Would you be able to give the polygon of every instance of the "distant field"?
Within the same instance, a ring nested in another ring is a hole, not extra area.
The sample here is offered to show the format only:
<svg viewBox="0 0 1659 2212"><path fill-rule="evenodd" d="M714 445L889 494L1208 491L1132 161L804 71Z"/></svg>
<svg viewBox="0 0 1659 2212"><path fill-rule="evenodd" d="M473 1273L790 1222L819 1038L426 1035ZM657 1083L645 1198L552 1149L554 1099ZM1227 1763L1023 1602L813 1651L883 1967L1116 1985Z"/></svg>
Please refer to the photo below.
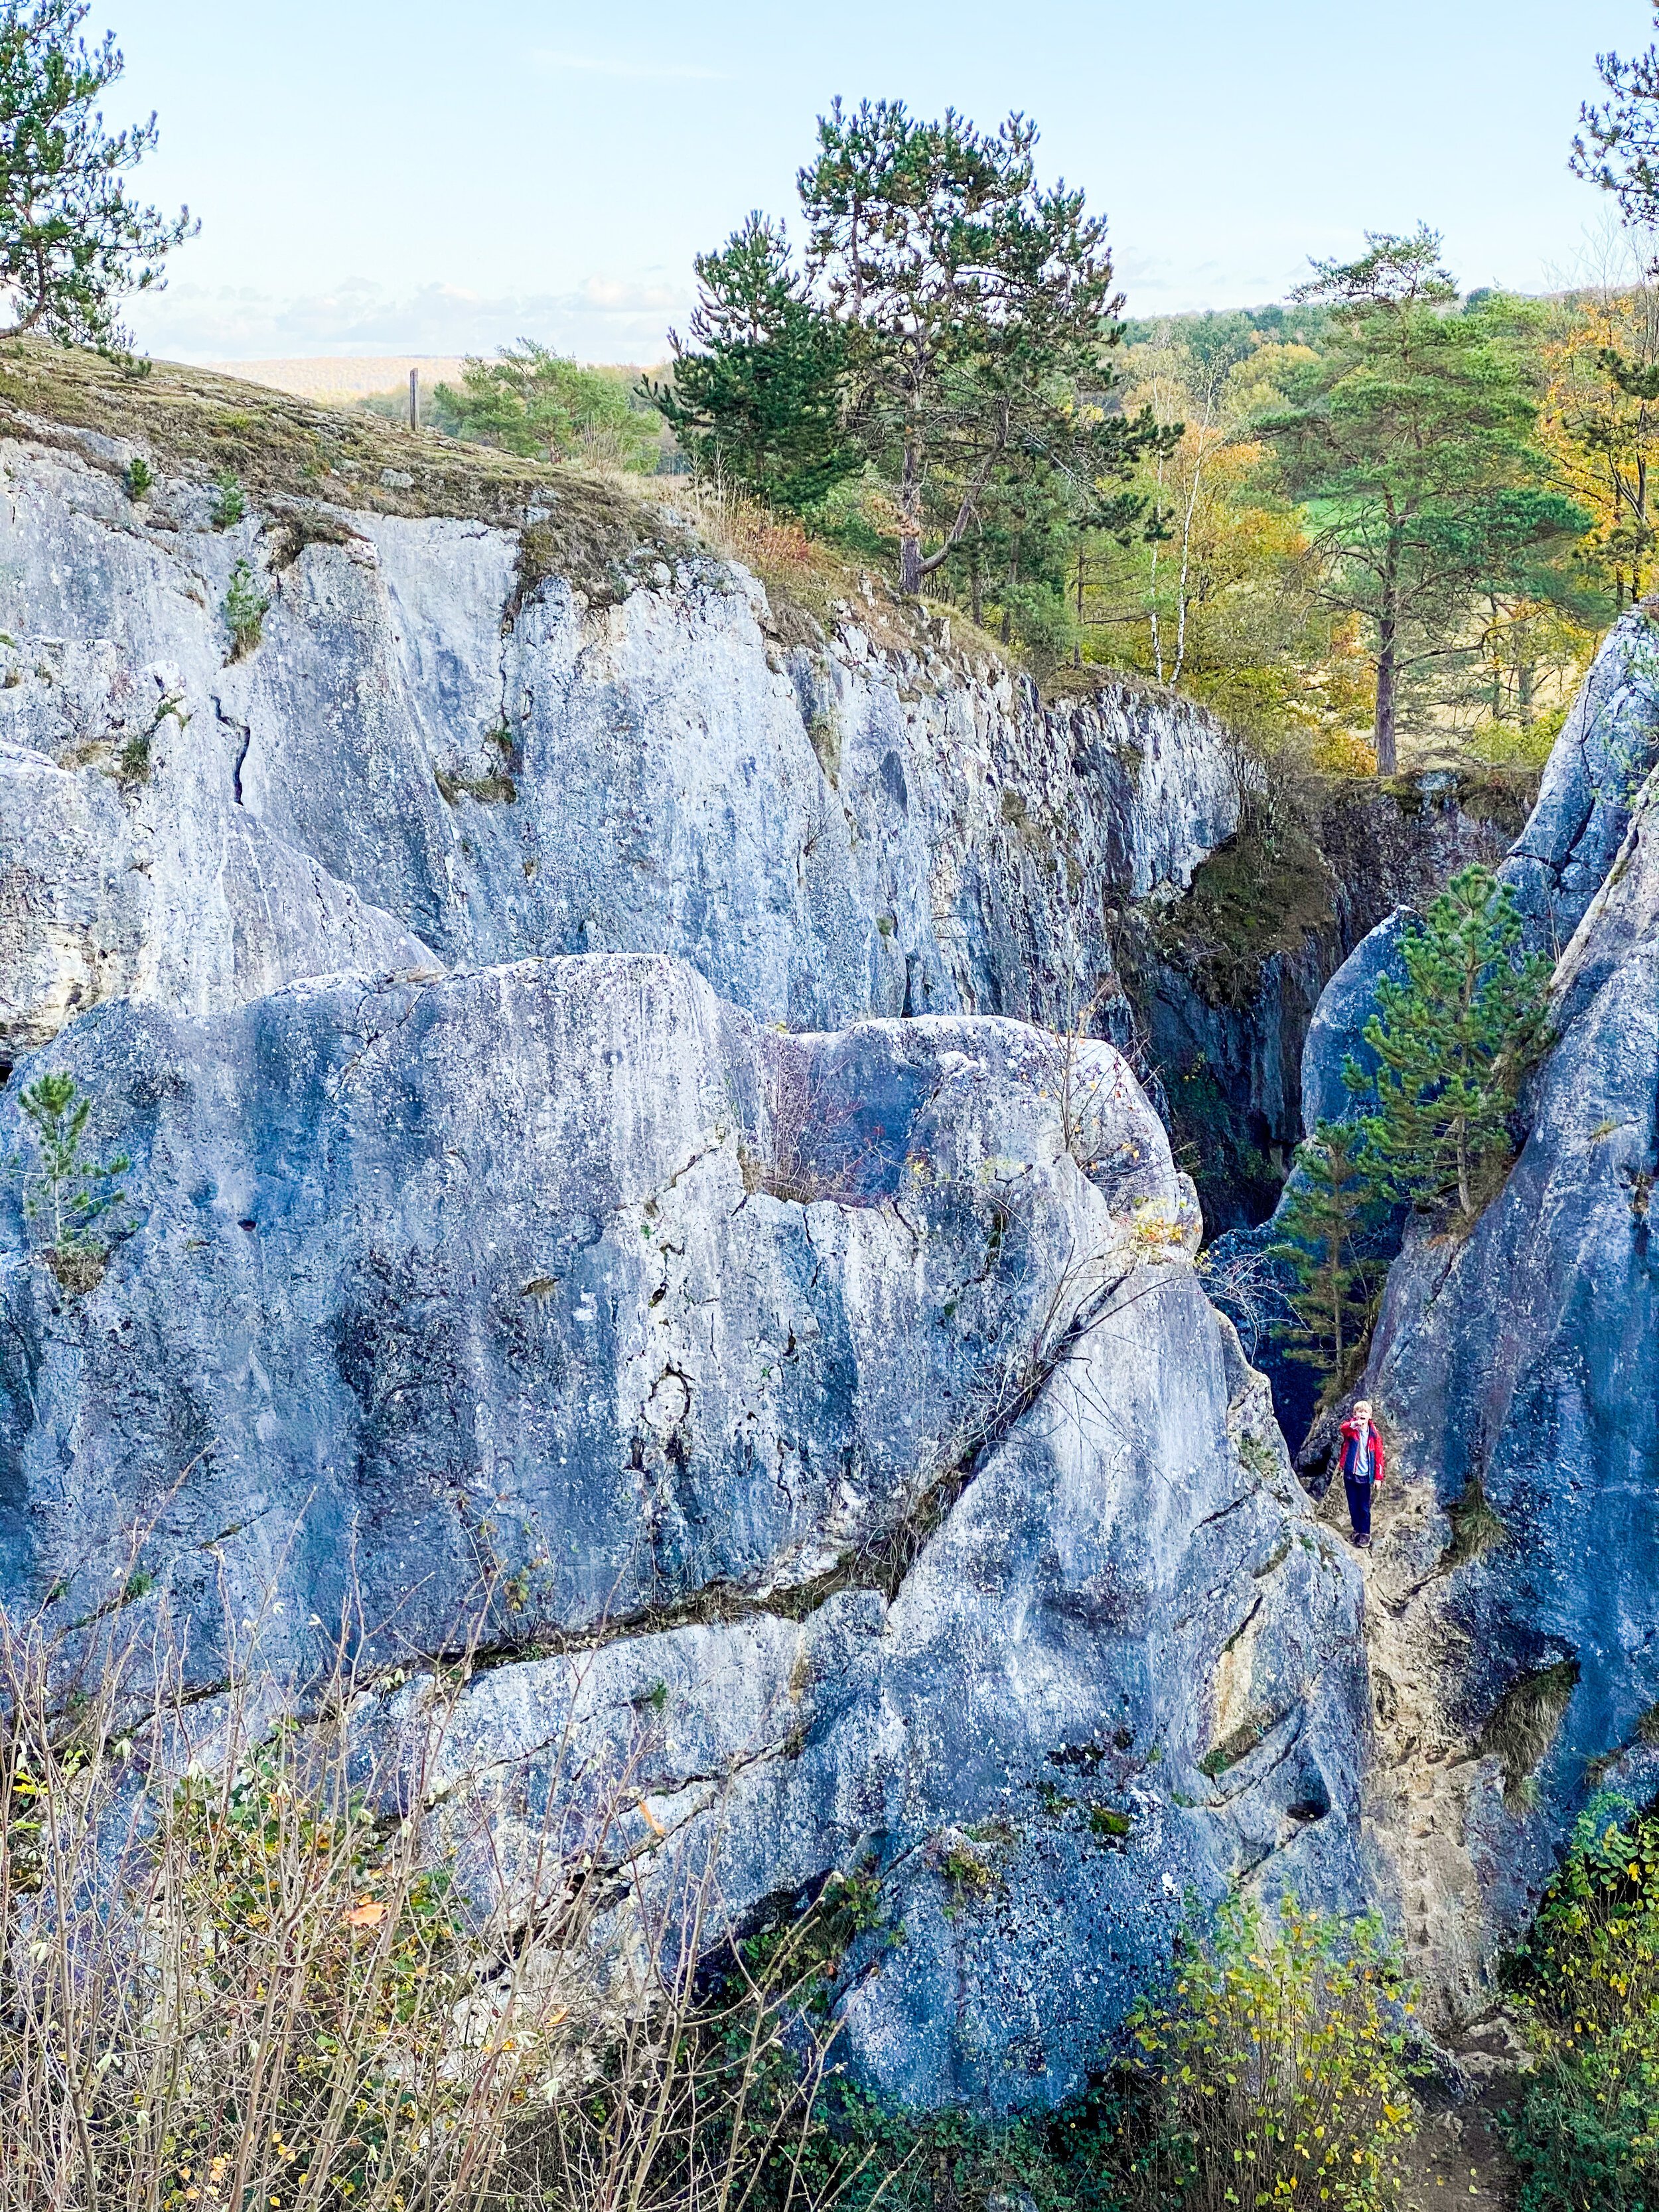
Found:
<svg viewBox="0 0 1659 2212"><path fill-rule="evenodd" d="M216 373L263 385L314 402L349 401L405 387L410 368L418 370L422 389L428 391L441 382L458 382L465 365L462 357L390 356L362 358L349 357L229 362L204 364Z"/></svg>
<svg viewBox="0 0 1659 2212"><path fill-rule="evenodd" d="M369 396L406 389L410 369L417 369L422 392L428 392L441 382L459 383L465 367L463 356L337 357L211 362L202 364L215 373L257 383L316 403L350 403ZM622 365L631 382L641 373L635 366Z"/></svg>

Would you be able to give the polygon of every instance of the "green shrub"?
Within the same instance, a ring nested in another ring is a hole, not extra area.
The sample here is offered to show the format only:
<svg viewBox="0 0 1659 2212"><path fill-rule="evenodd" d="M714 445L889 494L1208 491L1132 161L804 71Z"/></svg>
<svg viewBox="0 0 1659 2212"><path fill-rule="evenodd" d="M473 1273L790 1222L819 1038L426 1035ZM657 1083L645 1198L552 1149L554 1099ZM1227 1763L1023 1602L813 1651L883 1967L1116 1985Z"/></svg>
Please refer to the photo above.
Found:
<svg viewBox="0 0 1659 2212"><path fill-rule="evenodd" d="M269 608L269 599L260 591L255 573L246 560L239 560L234 568L222 611L232 642L232 659L243 658L260 642L264 617Z"/></svg>
<svg viewBox="0 0 1659 2212"><path fill-rule="evenodd" d="M1414 2123L1405 2027L1413 2001L1395 1949L1374 1917L1345 1923L1284 1900L1273 1922L1258 1904L1234 1898L1220 1907L1212 1932L1184 1942L1168 1996L1140 2005L1130 2021L1133 2044L1148 2088L1141 2114L1118 2138L1129 2200L1150 2207L1179 2204L1192 2212L1286 2203L1368 2207L1389 2203L1399 2180L1399 2148Z"/></svg>
<svg viewBox="0 0 1659 2212"><path fill-rule="evenodd" d="M1506 2127L1510 2148L1523 2173L1520 2212L1646 2212L1659 2201L1659 1820L1649 1815L1630 1822L1624 1801L1602 1796L1580 1815L1561 1869L1549 1887L1526 1941L1505 1967L1504 1978L1528 2015L1540 2060Z"/></svg>
<svg viewBox="0 0 1659 2212"><path fill-rule="evenodd" d="M33 1158L14 1159L13 1170L21 1171L23 1214L39 1239L40 1255L64 1289L78 1293L95 1287L105 1270L114 1215L126 1196L120 1180L132 1164L125 1153L104 1163L93 1158L85 1140L93 1101L69 1074L47 1073L24 1088L18 1098Z"/></svg>
<svg viewBox="0 0 1659 2212"><path fill-rule="evenodd" d="M154 485L155 477L149 465L141 456L135 456L129 463L125 472L125 484L128 497L134 502L143 500Z"/></svg>
<svg viewBox="0 0 1659 2212"><path fill-rule="evenodd" d="M240 480L234 471L226 470L216 477L213 520L216 528L222 531L232 527L243 520L246 511L246 495Z"/></svg>

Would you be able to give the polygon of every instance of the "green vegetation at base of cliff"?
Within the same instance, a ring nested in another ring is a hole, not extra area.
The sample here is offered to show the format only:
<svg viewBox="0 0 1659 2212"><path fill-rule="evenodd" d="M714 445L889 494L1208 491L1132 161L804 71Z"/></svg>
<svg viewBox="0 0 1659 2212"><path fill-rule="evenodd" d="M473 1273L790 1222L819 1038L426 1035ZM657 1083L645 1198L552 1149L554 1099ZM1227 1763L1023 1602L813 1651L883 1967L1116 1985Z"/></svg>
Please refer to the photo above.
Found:
<svg viewBox="0 0 1659 2212"><path fill-rule="evenodd" d="M1567 1851L1523 1943L1506 1966L1504 1978L1525 2016L1538 2057L1506 2127L1510 2148L1523 2174L1519 2212L1642 2212L1659 2200L1659 1822L1651 1813L1634 1818L1628 1801L1609 1794L1593 1800L1577 1824Z"/></svg>

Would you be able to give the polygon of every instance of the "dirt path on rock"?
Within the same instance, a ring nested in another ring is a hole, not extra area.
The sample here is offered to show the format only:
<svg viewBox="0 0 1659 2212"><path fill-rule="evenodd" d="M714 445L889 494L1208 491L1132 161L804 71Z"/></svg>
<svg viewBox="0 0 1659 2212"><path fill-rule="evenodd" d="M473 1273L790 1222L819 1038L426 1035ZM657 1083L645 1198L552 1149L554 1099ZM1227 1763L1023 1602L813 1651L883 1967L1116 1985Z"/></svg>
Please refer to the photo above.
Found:
<svg viewBox="0 0 1659 2212"><path fill-rule="evenodd" d="M1521 2077L1507 2071L1491 2075L1475 2095L1461 2103L1425 2096L1424 2124L1404 2155L1405 2179L1401 2197L1401 2212L1443 2212L1453 2203L1487 2212L1512 2212L1517 2200L1519 2174L1505 2148L1498 2124L1498 2114L1518 2100Z"/></svg>

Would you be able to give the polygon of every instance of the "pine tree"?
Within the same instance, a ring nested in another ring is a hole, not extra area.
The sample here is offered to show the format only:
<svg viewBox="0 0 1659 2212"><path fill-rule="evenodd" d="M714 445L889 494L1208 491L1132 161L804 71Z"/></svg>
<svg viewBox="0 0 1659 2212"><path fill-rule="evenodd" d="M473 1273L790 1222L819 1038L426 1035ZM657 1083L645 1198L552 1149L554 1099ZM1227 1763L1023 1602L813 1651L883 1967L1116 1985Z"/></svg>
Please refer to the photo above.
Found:
<svg viewBox="0 0 1659 2212"><path fill-rule="evenodd" d="M1332 316L1324 345L1291 379L1291 407L1265 415L1259 427L1278 448L1287 490L1309 509L1321 599L1331 611L1360 616L1370 635L1376 682L1374 732L1379 775L1396 774L1400 691L1416 667L1430 665L1456 639L1481 593L1519 586L1583 532L1590 518L1555 487L1547 459L1536 445L1538 404L1516 304L1494 295L1459 307L1457 284L1439 261L1439 234L1423 226L1409 238L1368 234L1368 251L1352 264L1321 263L1294 297L1325 306Z"/></svg>
<svg viewBox="0 0 1659 2212"><path fill-rule="evenodd" d="M47 1073L21 1091L19 1102L34 1150L34 1164L23 1176L23 1209L26 1219L35 1227L47 1252L62 1255L101 1249L99 1230L109 1228L107 1218L126 1196L118 1178L129 1171L132 1162L125 1153L106 1163L89 1158L84 1141L93 1101L68 1074Z"/></svg>
<svg viewBox="0 0 1659 2212"><path fill-rule="evenodd" d="M842 326L811 299L804 279L793 270L786 230L756 211L721 251L696 258L700 298L690 327L696 350L670 331L676 367L672 386L645 382L641 387L697 463L786 510L811 507L861 463L842 434L842 385L846 349Z"/></svg>
<svg viewBox="0 0 1659 2212"><path fill-rule="evenodd" d="M1321 1122L1298 1149L1279 1214L1285 1237L1268 1248L1268 1256L1288 1262L1297 1278L1298 1290L1291 1303L1298 1320L1286 1333L1293 1339L1289 1356L1339 1376L1363 1334L1366 1314L1380 1267L1370 1253L1370 1242L1384 1209L1364 1159L1364 1133L1358 1122Z"/></svg>
<svg viewBox="0 0 1659 2212"><path fill-rule="evenodd" d="M1454 1200L1466 1219L1475 1212L1479 1170L1483 1162L1510 1147L1510 1124L1522 1079L1544 1047L1549 961L1542 955L1521 956L1522 922L1510 890L1478 864L1463 870L1432 904L1425 921L1405 931L1401 945L1407 981L1382 980L1377 989L1378 1011L1365 1025L1364 1038L1380 1063L1373 1077L1349 1058L1344 1078L1355 1094L1374 1093L1374 1107L1362 1118L1366 1163L1379 1191L1431 1213Z"/></svg>
<svg viewBox="0 0 1659 2212"><path fill-rule="evenodd" d="M35 332L63 343L120 351L127 343L116 313L123 297L161 287L167 255L198 228L185 209L173 220L129 197L124 174L135 169L156 143L155 119L111 135L97 104L124 73L125 62L111 33L90 50L78 34L89 10L88 0L0 0L0 302L1 339Z"/></svg>

